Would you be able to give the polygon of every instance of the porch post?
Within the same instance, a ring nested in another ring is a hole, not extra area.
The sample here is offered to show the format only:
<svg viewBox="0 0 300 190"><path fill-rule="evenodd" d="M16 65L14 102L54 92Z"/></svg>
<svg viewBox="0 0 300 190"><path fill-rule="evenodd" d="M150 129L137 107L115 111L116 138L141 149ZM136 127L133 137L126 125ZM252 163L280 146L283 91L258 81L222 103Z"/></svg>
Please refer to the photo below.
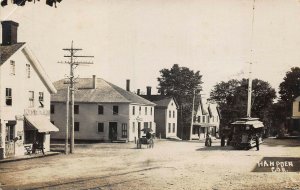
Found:
<svg viewBox="0 0 300 190"><path fill-rule="evenodd" d="M2 124L2 120L0 118L0 159L3 159L5 156L4 157L5 153L5 136L4 132L5 132L4 128Z"/></svg>

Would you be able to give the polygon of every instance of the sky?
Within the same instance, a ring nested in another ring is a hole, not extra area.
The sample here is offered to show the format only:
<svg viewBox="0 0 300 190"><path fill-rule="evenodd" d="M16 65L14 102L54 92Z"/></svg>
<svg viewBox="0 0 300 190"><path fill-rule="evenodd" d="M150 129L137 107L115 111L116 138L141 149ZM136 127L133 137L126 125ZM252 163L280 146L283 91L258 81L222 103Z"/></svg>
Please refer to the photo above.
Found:
<svg viewBox="0 0 300 190"><path fill-rule="evenodd" d="M142 92L146 92L146 86L152 86L152 94L156 93L158 84L157 79L160 75L159 71L164 68L170 69L175 63L201 73L204 98L208 96L214 85L221 81L227 81L234 78L247 78L249 71L249 63L252 62L252 77L267 81L277 90L279 85L286 73L291 67L300 66L300 0L255 0L254 22L252 26L253 16L253 0L127 0L64 0L55 8L47 6L43 0L34 4L29 2L23 8L11 4L0 8L0 20L13 20L19 23L18 34L18 41L27 43L44 68L53 82L69 76L69 66L58 61L69 61L62 56L69 54L62 48L69 48L73 39L74 47L84 49L75 55L94 55L93 59L89 58L77 59L81 61L94 61L93 65L76 67L75 76L82 77L91 77L95 75L119 86L125 88L127 79L131 80L131 90L141 89Z"/></svg>

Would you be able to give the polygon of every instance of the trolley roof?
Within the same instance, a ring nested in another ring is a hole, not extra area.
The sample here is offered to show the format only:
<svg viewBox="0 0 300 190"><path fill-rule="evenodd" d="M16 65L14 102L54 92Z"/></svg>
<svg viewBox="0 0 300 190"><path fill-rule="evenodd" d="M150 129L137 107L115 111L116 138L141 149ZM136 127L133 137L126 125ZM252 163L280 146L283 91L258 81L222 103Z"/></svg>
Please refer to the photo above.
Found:
<svg viewBox="0 0 300 190"><path fill-rule="evenodd" d="M255 128L259 128L264 127L262 122L258 120L260 119L257 118L241 118L241 119L236 121L230 124L235 125L250 125L254 127Z"/></svg>

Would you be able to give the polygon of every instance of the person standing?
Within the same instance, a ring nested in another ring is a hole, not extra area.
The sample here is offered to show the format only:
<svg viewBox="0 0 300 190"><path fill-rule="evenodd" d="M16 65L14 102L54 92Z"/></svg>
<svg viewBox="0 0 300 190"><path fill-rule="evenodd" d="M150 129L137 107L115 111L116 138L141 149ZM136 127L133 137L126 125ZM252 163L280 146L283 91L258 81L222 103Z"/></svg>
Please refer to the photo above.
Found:
<svg viewBox="0 0 300 190"><path fill-rule="evenodd" d="M255 137L256 146L256 150L259 151L259 136L257 134Z"/></svg>
<svg viewBox="0 0 300 190"><path fill-rule="evenodd" d="M223 134L221 137L221 146L224 147L225 145L225 136Z"/></svg>
<svg viewBox="0 0 300 190"><path fill-rule="evenodd" d="M212 141L210 136L207 132L205 142L205 146L206 146L210 147L212 143Z"/></svg>

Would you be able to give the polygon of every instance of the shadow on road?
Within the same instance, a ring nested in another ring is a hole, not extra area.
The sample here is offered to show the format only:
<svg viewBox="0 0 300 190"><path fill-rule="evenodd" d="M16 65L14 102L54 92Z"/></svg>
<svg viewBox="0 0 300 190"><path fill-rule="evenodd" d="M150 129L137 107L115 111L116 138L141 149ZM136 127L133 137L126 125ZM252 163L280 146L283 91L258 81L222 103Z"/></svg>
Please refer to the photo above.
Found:
<svg viewBox="0 0 300 190"><path fill-rule="evenodd" d="M228 146L223 146L225 147L217 146L212 146L210 147L202 147L198 149L195 150L198 151L237 151L239 150L232 148L234 147Z"/></svg>
<svg viewBox="0 0 300 190"><path fill-rule="evenodd" d="M48 188L55 189L62 189L61 187L65 186L66 185L76 184L81 185L79 184L89 183L94 181L103 180L114 177L127 176L125 175L136 173L143 173L147 171L159 169L162 167L152 167L148 168L145 168L137 170L126 171L121 173L114 174L101 176L91 177L79 178L71 179L63 181L50 181L46 183L43 184L39 183L27 185L32 187L28 188L25 186L21 187L24 189L36 190L41 189L50 189ZM107 187L127 182L125 181L120 181L122 182L114 183L110 183L106 185L100 186L97 187ZM141 179L146 177L141 177L143 178L138 178L132 180L136 180ZM14 186L10 186L12 187L7 187L13 189L14 189Z"/></svg>
<svg viewBox="0 0 300 190"><path fill-rule="evenodd" d="M281 139L273 138L269 138L264 140L263 145L271 147L281 146L284 147L300 147L300 138L295 138L289 139L290 138Z"/></svg>

